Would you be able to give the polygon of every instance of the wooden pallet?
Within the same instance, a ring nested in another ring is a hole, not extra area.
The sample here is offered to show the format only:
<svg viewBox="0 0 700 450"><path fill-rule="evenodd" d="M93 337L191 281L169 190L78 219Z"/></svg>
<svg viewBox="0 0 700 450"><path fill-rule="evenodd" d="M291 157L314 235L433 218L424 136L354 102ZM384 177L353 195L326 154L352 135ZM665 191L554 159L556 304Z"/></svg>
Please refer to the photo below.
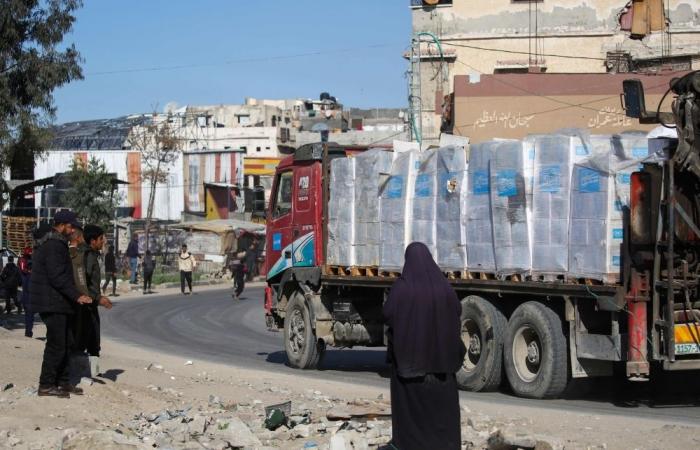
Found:
<svg viewBox="0 0 700 450"><path fill-rule="evenodd" d="M369 277L375 277L379 276L379 269L376 267L362 267L354 266L350 268L350 276Z"/></svg>

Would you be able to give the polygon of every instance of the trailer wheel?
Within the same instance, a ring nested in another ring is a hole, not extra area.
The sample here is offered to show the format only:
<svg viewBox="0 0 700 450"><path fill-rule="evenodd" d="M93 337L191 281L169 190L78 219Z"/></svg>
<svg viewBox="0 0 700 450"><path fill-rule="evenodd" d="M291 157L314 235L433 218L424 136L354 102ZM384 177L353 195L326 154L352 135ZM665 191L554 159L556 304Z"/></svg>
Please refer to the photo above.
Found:
<svg viewBox="0 0 700 450"><path fill-rule="evenodd" d="M511 387L516 395L529 398L554 398L560 396L565 389L568 381L566 339L563 333L561 320L555 312L543 304L536 302L528 302L521 305L515 310L508 323L504 351L505 371Z"/></svg>
<svg viewBox="0 0 700 450"><path fill-rule="evenodd" d="M471 391L489 391L497 389L500 385L502 377L502 355L506 321L505 317L493 304L478 296L470 296L463 300L461 320L462 330L462 338L467 351L461 368L456 375L458 385L463 389Z"/></svg>
<svg viewBox="0 0 700 450"><path fill-rule="evenodd" d="M324 347L323 343L318 342L315 332L312 326L309 310L302 294L298 293L294 293L287 306L284 324L284 331L285 349L289 365L294 368L307 369L316 369L324 352Z"/></svg>

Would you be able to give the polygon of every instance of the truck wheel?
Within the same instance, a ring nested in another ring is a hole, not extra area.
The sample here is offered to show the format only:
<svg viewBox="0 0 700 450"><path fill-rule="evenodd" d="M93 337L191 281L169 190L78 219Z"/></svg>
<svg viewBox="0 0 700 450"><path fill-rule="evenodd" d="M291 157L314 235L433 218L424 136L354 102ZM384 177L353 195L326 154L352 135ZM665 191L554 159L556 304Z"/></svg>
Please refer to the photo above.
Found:
<svg viewBox="0 0 700 450"><path fill-rule="evenodd" d="M285 349L289 365L294 368L307 369L315 369L318 365L324 350L323 344L318 342L313 328L311 322L309 310L302 294L294 293L287 307L284 323L284 331Z"/></svg>
<svg viewBox="0 0 700 450"><path fill-rule="evenodd" d="M521 305L516 309L508 322L504 351L505 371L511 387L516 395L529 398L554 398L560 396L565 389L568 381L567 360L567 342L562 330L562 321L555 312L543 304L536 302L528 302Z"/></svg>
<svg viewBox="0 0 700 450"><path fill-rule="evenodd" d="M500 385L502 377L502 355L506 321L505 317L493 304L478 296L468 296L462 303L461 326L462 339L467 350L462 367L456 375L457 382L460 388L471 391L489 391L497 389Z"/></svg>

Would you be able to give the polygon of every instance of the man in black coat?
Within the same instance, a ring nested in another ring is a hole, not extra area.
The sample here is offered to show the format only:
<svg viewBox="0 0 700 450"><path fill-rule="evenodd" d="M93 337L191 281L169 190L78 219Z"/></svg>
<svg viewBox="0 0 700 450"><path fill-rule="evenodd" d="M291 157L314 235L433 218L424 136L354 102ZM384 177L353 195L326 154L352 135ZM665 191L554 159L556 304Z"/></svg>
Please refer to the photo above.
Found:
<svg viewBox="0 0 700 450"><path fill-rule="evenodd" d="M72 339L70 324L77 305L93 303L89 296L80 294L75 285L67 242L67 238L73 231L73 227L80 227L76 215L69 211L58 211L53 220L53 229L37 241L37 247L34 254L32 277L30 281L30 303L32 311L39 313L46 327L46 341L39 383L38 395L68 398L70 393L81 394L82 390L71 385L69 378L69 353Z"/></svg>
<svg viewBox="0 0 700 450"><path fill-rule="evenodd" d="M22 305L19 300L18 293L18 289L22 282L20 269L15 265L13 256L9 256L7 264L2 268L2 272L0 272L0 281L5 291L6 305L5 312L9 314L13 310L12 302L17 307L20 314L22 313Z"/></svg>

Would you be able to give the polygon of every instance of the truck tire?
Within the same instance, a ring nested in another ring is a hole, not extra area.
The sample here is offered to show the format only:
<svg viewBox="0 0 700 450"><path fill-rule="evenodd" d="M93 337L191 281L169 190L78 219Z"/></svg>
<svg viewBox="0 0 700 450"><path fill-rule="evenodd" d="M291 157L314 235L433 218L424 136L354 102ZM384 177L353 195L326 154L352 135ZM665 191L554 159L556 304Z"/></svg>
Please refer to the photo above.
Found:
<svg viewBox="0 0 700 450"><path fill-rule="evenodd" d="M539 302L528 302L519 306L514 312L508 322L505 340L504 353L505 371L511 387L516 395L528 398L556 398L564 392L568 381L567 342L562 330L562 322L559 316L550 308Z"/></svg>
<svg viewBox="0 0 700 450"><path fill-rule="evenodd" d="M504 315L490 302L478 296L469 296L462 301L461 328L462 338L467 349L462 367L456 375L457 383L461 389L477 392L495 390L500 386L502 378L502 359L504 336L507 322Z"/></svg>
<svg viewBox="0 0 700 450"><path fill-rule="evenodd" d="M318 341L311 322L310 313L306 301L301 293L294 293L287 306L284 324L284 331L285 349L289 365L294 368L307 369L314 369L318 367L324 350L324 345Z"/></svg>

